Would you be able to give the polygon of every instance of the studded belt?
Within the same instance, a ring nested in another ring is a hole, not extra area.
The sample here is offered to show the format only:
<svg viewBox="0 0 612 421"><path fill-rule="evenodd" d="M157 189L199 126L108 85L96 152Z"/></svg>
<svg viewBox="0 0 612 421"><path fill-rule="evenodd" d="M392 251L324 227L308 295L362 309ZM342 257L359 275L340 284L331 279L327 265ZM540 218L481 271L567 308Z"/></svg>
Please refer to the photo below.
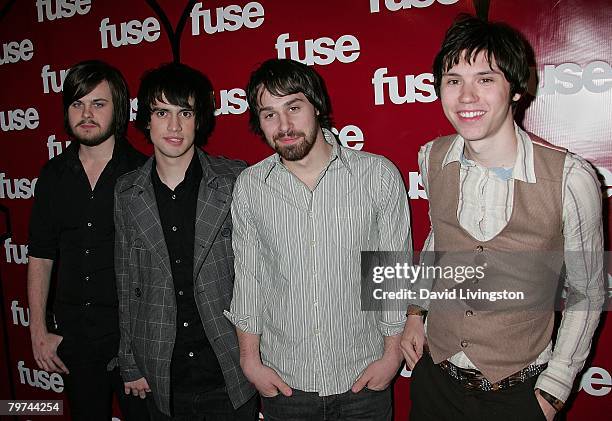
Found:
<svg viewBox="0 0 612 421"><path fill-rule="evenodd" d="M536 365L532 364L517 372L495 383L491 383L480 371L473 369L465 369L457 366L446 360L437 365L453 379L469 390L492 391L507 389L517 384L523 383L528 379L538 375L547 368L547 364Z"/></svg>

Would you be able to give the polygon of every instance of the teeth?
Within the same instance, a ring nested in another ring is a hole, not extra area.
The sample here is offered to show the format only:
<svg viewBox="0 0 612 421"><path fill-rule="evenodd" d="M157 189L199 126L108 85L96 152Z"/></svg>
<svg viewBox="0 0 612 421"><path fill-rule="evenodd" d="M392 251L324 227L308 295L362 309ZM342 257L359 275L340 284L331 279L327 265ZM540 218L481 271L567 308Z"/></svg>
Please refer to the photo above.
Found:
<svg viewBox="0 0 612 421"><path fill-rule="evenodd" d="M468 118L473 118L475 117L484 115L486 113L483 111L475 111L471 112L459 112L459 114L461 117Z"/></svg>

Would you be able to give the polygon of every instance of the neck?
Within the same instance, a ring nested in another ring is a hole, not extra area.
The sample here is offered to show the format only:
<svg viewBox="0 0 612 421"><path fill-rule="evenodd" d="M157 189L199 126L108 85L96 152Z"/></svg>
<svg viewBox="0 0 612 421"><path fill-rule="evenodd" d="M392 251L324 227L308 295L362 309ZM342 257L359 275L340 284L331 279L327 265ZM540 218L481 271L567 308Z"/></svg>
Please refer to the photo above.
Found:
<svg viewBox="0 0 612 421"><path fill-rule="evenodd" d="M185 174L190 164L195 152L195 148L193 146L185 153L178 157L168 157L155 150L156 170L160 178L160 180L172 190L184 180Z"/></svg>
<svg viewBox="0 0 612 421"><path fill-rule="evenodd" d="M297 161L289 161L282 158L281 159L286 168L295 174L310 174L315 173L318 175L322 169L328 162L332 151L332 146L326 142L322 130L319 130L315 143L307 156Z"/></svg>
<svg viewBox="0 0 612 421"><path fill-rule="evenodd" d="M493 168L498 167L509 168L513 167L516 159L517 151L517 138L512 120L508 124L504 125L495 135L487 138L475 141L465 141L464 152L468 158L476 162L480 165L486 168Z"/></svg>
<svg viewBox="0 0 612 421"><path fill-rule="evenodd" d="M88 146L81 143L79 146L79 158L84 161L109 161L112 157L115 144L115 140L114 135L106 140L100 144L95 146Z"/></svg>

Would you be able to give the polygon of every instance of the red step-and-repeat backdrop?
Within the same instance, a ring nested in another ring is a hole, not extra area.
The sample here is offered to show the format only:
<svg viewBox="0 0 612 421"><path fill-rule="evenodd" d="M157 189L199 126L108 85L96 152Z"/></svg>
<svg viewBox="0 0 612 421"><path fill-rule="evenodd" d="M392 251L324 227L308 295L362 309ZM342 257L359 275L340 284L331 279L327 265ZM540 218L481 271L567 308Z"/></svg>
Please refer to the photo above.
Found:
<svg viewBox="0 0 612 421"><path fill-rule="evenodd" d="M61 107L62 80L71 65L84 59L104 59L123 71L134 99L142 71L175 59L203 71L214 82L218 124L205 150L254 163L271 153L260 139L249 132L244 87L253 68L270 57L291 58L313 65L326 81L334 109L334 124L343 145L387 156L398 166L405 180L413 214L414 244L419 249L429 229L427 202L418 174L417 153L420 146L434 137L451 132L433 88L431 64L446 29L460 12L478 13L492 20L504 21L521 30L532 45L536 59L530 93L535 98L520 120L527 129L588 159L601 173L605 205L612 189L612 121L612 2L608 0L324 0L295 1L273 0L214 0L201 2L172 0L13 0L0 2L0 235L9 228L6 217L10 216L11 235L2 239L0 265L0 399L63 399L62 376L38 370L32 357L28 328L28 307L26 291L27 227L37 175L44 163L67 147ZM607 419L612 409L612 324L601 322L592 355L577 380L566 419ZM409 409L410 372L404 369L395 384L396 420L406 420ZM140 133L130 126L129 137L140 150L151 154L151 148ZM132 120L138 103L132 98Z"/></svg>

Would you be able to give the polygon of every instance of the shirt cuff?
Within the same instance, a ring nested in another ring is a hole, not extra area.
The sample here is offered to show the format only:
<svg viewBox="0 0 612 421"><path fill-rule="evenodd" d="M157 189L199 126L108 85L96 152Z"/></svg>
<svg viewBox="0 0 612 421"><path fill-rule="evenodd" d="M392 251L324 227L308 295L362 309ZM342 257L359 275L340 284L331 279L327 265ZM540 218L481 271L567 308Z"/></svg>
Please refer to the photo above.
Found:
<svg viewBox="0 0 612 421"><path fill-rule="evenodd" d="M224 314L227 319L240 330L246 333L256 334L261 335L262 331L261 325L259 317L234 313L226 310L224 310Z"/></svg>
<svg viewBox="0 0 612 421"><path fill-rule="evenodd" d="M536 383L535 388L540 389L546 392L565 403L569 396L573 382L573 378L570 378L566 375L557 376L561 373L552 374L554 370L548 368L540 374Z"/></svg>
<svg viewBox="0 0 612 421"><path fill-rule="evenodd" d="M134 361L133 357L131 355L127 357L119 357L119 366L122 379L124 383L134 381L144 377L138 368Z"/></svg>
<svg viewBox="0 0 612 421"><path fill-rule="evenodd" d="M396 322L391 322L379 321L378 326L379 330L383 336L395 336L402 333L404 328L405 322L405 317L406 316L402 315L403 320Z"/></svg>

